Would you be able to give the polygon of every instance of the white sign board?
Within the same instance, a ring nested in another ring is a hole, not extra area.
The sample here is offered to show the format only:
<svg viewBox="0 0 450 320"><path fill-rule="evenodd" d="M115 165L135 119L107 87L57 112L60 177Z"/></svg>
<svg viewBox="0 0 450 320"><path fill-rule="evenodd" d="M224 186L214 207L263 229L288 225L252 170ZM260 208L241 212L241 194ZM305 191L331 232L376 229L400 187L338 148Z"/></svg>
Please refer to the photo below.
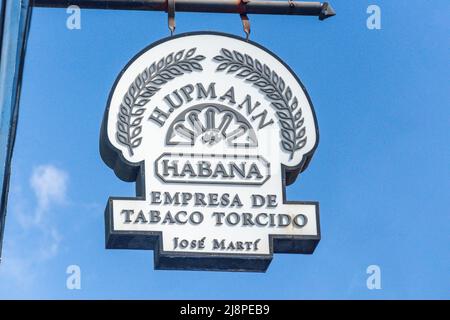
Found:
<svg viewBox="0 0 450 320"><path fill-rule="evenodd" d="M318 202L293 202L285 200L285 186L294 182L298 174L306 169L318 142L318 130L313 108L305 89L291 69L272 53L255 43L222 33L200 32L171 37L151 45L135 56L118 77L110 95L102 127L100 147L103 160L124 181L136 181L137 198L110 198L105 212L106 226L106 248L155 250L155 268L242 271L266 271L274 253L312 253L320 239Z"/></svg>

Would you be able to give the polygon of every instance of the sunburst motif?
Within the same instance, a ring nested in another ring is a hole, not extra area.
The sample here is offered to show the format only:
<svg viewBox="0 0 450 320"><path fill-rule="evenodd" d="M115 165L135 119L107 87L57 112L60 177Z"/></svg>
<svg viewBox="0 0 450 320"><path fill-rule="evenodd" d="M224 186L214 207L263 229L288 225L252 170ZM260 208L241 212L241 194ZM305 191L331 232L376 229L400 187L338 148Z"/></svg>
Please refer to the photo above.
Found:
<svg viewBox="0 0 450 320"><path fill-rule="evenodd" d="M244 117L228 107L217 105L208 104L191 108L186 111L176 118L174 122L169 129L166 141L168 145L194 145L199 142L205 145L213 146L221 143L225 143L229 146L248 147L257 147L257 139L254 131L250 124Z"/></svg>

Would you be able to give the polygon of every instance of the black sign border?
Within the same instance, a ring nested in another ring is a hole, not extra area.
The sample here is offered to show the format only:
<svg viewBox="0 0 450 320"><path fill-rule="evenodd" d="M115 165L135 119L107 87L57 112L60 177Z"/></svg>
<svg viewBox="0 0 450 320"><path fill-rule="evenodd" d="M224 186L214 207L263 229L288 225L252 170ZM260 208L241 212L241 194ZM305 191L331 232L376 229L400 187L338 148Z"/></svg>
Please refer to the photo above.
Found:
<svg viewBox="0 0 450 320"><path fill-rule="evenodd" d="M306 170L318 145L319 139L319 131L316 116L312 102L306 88L293 70L276 55L258 43L227 33L208 31L198 31L185 33L160 39L146 47L133 57L122 70L117 77L110 92L101 127L99 147L101 158L115 173L117 177L126 182L136 182L136 197L110 197L105 210L105 249L129 249L154 250L154 268L158 270L182 270L237 271L265 272L270 264L274 253L289 253L312 254L321 238L319 211L319 203L312 201L286 201L286 186L292 184L296 179L299 173ZM317 236L307 236L269 235L270 254L264 255L257 255L229 253L222 253L218 254L208 253L174 252L164 252L162 244L162 232L138 231L118 231L113 229L112 200L122 200L141 201L145 200L145 162L131 163L124 158L121 150L115 148L109 140L107 130L109 108L112 97L118 83L129 66L144 53L154 47L171 40L194 35L212 35L228 37L253 45L265 51L276 59L291 73L303 90L311 107L316 131L316 141L312 150L304 155L298 166L290 167L281 164L283 204L311 204L316 206Z"/></svg>

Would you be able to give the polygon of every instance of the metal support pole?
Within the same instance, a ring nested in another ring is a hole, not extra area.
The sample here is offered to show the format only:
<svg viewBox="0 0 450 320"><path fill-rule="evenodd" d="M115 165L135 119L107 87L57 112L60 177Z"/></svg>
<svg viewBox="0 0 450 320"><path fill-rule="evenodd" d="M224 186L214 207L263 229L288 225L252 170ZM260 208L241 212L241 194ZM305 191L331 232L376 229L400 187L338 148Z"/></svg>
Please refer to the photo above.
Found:
<svg viewBox="0 0 450 320"><path fill-rule="evenodd" d="M287 15L318 16L321 21L335 15L333 8L326 2L291 1L287 0L276 1L252 0L244 3L240 0L176 0L176 12L199 12L222 13L249 14L264 14ZM163 11L167 12L168 4L167 0L87 0L33 0L33 6L40 7L58 7L65 8L71 5L76 5L81 8L100 9L146 10L149 11Z"/></svg>
<svg viewBox="0 0 450 320"><path fill-rule="evenodd" d="M31 8L28 0L3 0L0 15L1 32L0 37L1 42L0 51L0 167L0 180L2 184L0 203L0 258L1 256L3 235L6 213L8 195L12 156L17 125L19 101L25 51L27 38L31 16Z"/></svg>

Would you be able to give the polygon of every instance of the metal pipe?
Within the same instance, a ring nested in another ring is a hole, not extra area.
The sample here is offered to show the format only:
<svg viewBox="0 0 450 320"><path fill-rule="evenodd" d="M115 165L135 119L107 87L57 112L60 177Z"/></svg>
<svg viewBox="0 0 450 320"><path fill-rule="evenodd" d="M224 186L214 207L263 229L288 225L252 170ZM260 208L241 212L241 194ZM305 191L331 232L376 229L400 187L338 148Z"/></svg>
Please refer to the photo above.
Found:
<svg viewBox="0 0 450 320"><path fill-rule="evenodd" d="M321 21L335 15L335 12L329 3L297 1L251 0L246 2L239 0L176 0L176 12L197 12L251 14L299 15L304 16L318 16ZM32 5L36 7L55 7L64 8L74 4L81 8L94 9L112 9L135 10L162 11L167 12L167 0L64 0L32 0Z"/></svg>
<svg viewBox="0 0 450 320"><path fill-rule="evenodd" d="M21 84L27 39L31 16L31 8L29 5L29 0L3 0L0 4L0 22L1 26L0 63L0 181L1 185L0 208L0 258L2 249L2 241L5 223L11 168L18 118L19 104Z"/></svg>

